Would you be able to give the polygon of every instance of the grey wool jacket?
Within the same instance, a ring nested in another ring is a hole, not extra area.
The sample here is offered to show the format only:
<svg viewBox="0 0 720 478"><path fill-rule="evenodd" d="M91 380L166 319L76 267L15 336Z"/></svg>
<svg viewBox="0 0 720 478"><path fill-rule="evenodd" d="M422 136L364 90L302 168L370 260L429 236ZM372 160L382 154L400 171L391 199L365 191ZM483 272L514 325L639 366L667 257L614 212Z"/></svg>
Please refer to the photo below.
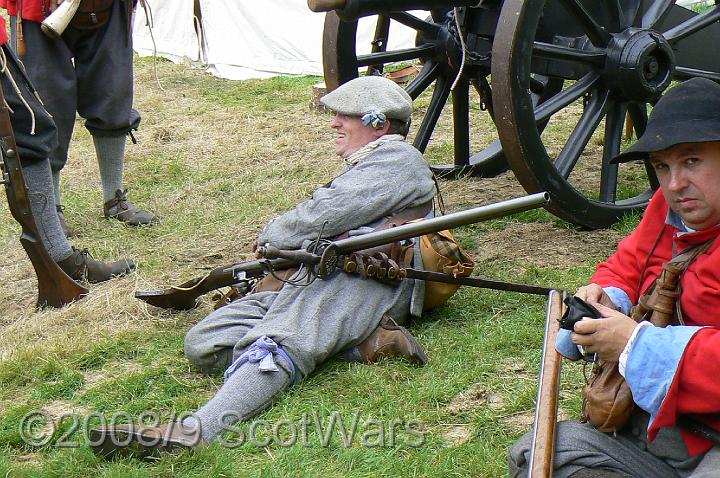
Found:
<svg viewBox="0 0 720 478"><path fill-rule="evenodd" d="M252 327L235 346L236 354L262 336L271 337L286 348L301 376L305 376L324 360L363 340L373 331L384 313L402 322L410 313L412 299L414 316L421 312L423 288L419 280L420 298L412 280L393 286L340 273L327 280L317 280L304 287L287 286L263 300L268 301L262 321L252 321ZM347 231L367 231L394 213L431 201L435 193L435 185L425 160L417 150L403 141L389 141L382 144L357 163L349 166L326 186L315 191L312 197L270 222L258 237L258 244L270 243L280 248L295 249L316 238L326 220L324 237L332 237Z"/></svg>

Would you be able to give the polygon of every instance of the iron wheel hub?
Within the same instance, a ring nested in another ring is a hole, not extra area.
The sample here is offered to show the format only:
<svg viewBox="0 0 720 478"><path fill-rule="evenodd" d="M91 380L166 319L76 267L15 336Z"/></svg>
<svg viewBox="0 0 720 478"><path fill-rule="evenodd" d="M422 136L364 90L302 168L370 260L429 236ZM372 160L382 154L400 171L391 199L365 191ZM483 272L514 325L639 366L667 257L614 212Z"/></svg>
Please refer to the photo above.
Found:
<svg viewBox="0 0 720 478"><path fill-rule="evenodd" d="M652 30L643 30L635 28L629 28L619 34L615 35L608 46L607 60L604 75L608 86L624 100L633 101L655 102L672 81L675 65L675 58L672 48L662 34Z"/></svg>

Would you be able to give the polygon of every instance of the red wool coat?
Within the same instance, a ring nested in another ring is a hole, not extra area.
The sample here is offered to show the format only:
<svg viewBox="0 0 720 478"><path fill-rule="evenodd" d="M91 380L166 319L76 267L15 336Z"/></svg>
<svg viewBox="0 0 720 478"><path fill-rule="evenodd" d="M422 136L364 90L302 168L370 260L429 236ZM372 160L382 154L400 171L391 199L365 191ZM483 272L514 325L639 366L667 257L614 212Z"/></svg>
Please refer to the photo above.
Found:
<svg viewBox="0 0 720 478"><path fill-rule="evenodd" d="M720 240L717 240L689 266L680 281L682 292L680 302L685 325L704 326L688 342L658 412L648 432L648 439L653 440L660 428L675 425L678 414L720 414L720 305ZM613 286L623 289L633 303L637 303L638 298L655 280L662 269L662 264L671 258L673 250L681 251L689 246L715 238L720 234L720 225L704 231L682 233L672 225L666 223L669 207L659 190L650 203L638 228L619 244L617 252L605 262L600 263L591 281L604 287ZM711 442L688 432L683 432L688 449L694 455L705 451L712 446ZM720 420L706 417L702 420L720 431Z"/></svg>

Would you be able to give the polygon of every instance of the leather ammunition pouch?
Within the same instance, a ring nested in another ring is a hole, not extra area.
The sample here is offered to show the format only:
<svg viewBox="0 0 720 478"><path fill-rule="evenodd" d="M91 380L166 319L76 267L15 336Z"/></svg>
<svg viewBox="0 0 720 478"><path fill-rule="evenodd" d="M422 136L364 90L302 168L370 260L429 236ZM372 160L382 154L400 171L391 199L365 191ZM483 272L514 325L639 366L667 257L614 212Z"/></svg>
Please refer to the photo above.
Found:
<svg viewBox="0 0 720 478"><path fill-rule="evenodd" d="M468 277L472 272L474 265L473 259L462 250L449 229L425 235L420 237L420 248L424 270L448 274L454 277ZM443 304L457 291L461 285L427 281L425 285L425 293L423 310L426 311Z"/></svg>
<svg viewBox="0 0 720 478"><path fill-rule="evenodd" d="M90 30L99 29L107 23L110 17L114 0L82 0L75 15L70 22L70 26L83 30Z"/></svg>
<svg viewBox="0 0 720 478"><path fill-rule="evenodd" d="M594 364L591 378L583 390L583 420L588 421L598 429L604 432L614 432L620 430L630 417L635 406L631 391L624 378L619 372L617 362L608 362L599 360ZM646 319L655 326L664 327L672 323L682 322L678 299L680 295L680 278L692 261L709 248L713 241L709 241L690 248L664 264L663 269L655 282L640 299L631 314L636 323Z"/></svg>

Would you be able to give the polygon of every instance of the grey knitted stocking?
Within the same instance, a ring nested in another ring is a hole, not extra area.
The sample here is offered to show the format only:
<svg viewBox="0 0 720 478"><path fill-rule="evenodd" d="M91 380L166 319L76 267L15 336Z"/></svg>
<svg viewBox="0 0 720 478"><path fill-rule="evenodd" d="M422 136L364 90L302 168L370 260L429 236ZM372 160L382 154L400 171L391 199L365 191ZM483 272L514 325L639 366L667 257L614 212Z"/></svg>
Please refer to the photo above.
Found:
<svg viewBox="0 0 720 478"><path fill-rule="evenodd" d="M72 246L67 240L60 226L56 209L52 175L49 160L32 161L22 165L29 194L30 205L42 242L52 259L57 262L66 258L72 254Z"/></svg>
<svg viewBox="0 0 720 478"><path fill-rule="evenodd" d="M106 202L114 198L116 190L122 190L125 153L126 135L120 136L93 136L93 139L99 166L99 169L103 192L103 201Z"/></svg>
<svg viewBox="0 0 720 478"><path fill-rule="evenodd" d="M192 427L196 427L199 419L202 437L209 441L224 431L224 425L231 425L239 420L245 420L255 415L271 405L275 397L289 386L290 375L286 370L290 367L281 356L275 356L275 360L279 370L275 372L264 372L260 371L257 364L246 362L232 374L209 401L192 416L184 420L182 424Z"/></svg>

